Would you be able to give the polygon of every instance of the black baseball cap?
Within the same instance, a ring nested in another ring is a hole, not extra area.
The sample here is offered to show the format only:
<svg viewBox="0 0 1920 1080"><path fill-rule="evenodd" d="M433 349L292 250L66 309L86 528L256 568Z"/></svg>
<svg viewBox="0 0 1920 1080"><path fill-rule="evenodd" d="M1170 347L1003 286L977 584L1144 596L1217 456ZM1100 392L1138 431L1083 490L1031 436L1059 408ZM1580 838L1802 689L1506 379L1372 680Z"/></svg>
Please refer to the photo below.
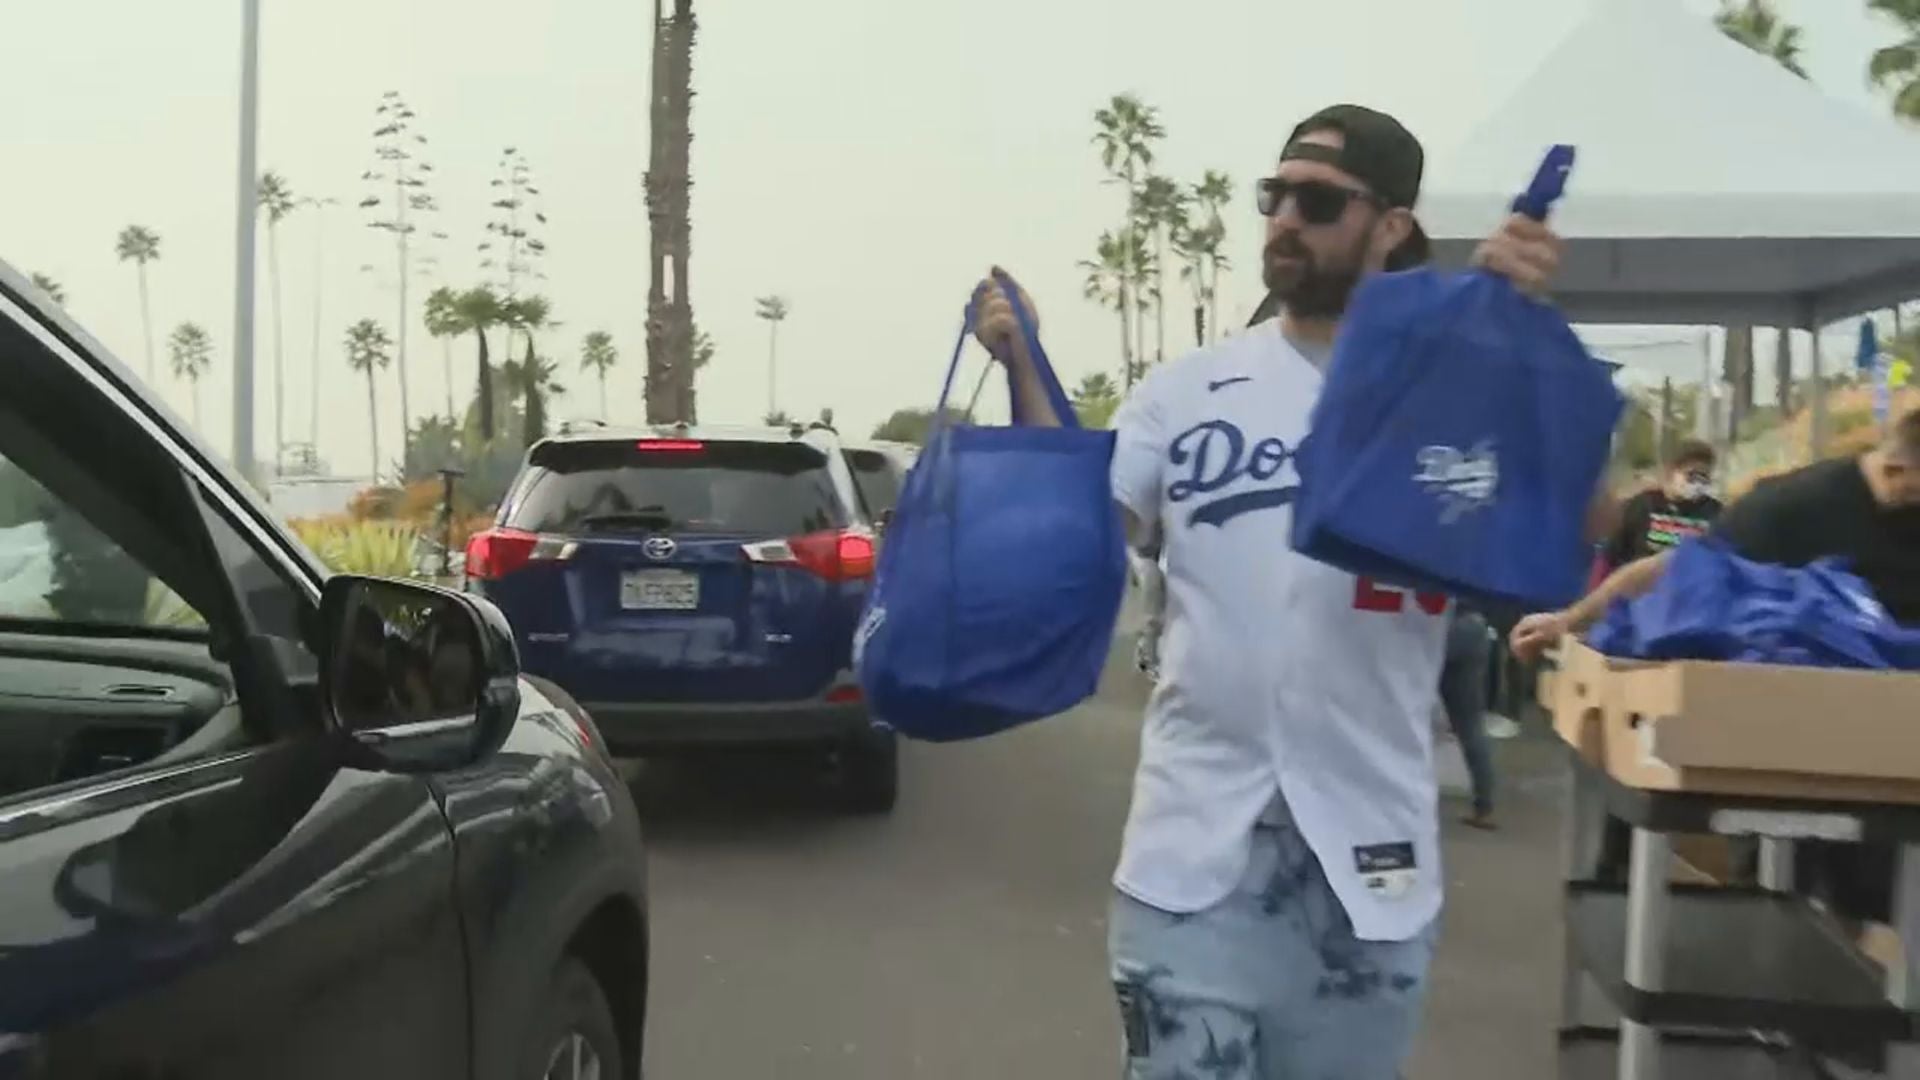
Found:
<svg viewBox="0 0 1920 1080"><path fill-rule="evenodd" d="M1337 167L1366 184L1387 206L1412 210L1418 199L1424 168L1424 149L1416 137L1399 121L1386 113L1355 104L1337 104L1316 112L1296 126L1282 152L1281 160L1313 160ZM1394 253L1390 270L1426 263L1430 254L1430 242L1416 219L1413 234ZM1341 132L1343 145L1337 148L1302 140L1303 136L1328 130Z"/></svg>

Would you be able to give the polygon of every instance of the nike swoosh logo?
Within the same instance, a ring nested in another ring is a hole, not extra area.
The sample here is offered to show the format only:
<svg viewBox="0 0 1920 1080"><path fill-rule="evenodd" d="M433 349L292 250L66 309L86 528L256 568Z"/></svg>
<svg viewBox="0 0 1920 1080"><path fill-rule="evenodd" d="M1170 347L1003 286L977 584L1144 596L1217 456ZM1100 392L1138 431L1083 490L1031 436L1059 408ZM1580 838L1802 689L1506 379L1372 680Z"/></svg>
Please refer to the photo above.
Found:
<svg viewBox="0 0 1920 1080"><path fill-rule="evenodd" d="M1210 392L1216 392L1226 387L1240 383L1250 382L1252 377L1242 375L1216 380L1209 380L1208 387Z"/></svg>

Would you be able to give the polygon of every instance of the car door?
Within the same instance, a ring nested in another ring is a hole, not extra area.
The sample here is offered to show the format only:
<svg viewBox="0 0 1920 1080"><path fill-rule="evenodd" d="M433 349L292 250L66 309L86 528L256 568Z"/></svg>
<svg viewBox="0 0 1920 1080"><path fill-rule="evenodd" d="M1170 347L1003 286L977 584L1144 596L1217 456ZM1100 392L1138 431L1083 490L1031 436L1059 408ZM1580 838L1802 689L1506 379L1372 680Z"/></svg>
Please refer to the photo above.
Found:
<svg viewBox="0 0 1920 1080"><path fill-rule="evenodd" d="M0 270L0 515L0 535L12 534L13 560L0 555L0 875L0 1031L0 1076L202 1078L389 1076L461 1078L469 1073L465 962L453 896L453 854L447 825L424 779L347 769L319 719L312 641L318 576L237 484L110 360L88 354L78 332L22 305L18 276Z"/></svg>

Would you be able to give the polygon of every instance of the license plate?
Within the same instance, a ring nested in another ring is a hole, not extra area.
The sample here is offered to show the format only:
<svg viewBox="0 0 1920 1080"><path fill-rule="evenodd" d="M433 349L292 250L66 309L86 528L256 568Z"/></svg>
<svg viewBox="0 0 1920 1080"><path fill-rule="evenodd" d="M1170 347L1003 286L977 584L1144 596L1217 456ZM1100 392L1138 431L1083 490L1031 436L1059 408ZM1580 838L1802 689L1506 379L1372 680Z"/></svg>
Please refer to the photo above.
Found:
<svg viewBox="0 0 1920 1080"><path fill-rule="evenodd" d="M621 581L621 607L628 610L666 610L677 611L696 610L699 605L699 577L694 573L671 570L647 570L625 573Z"/></svg>

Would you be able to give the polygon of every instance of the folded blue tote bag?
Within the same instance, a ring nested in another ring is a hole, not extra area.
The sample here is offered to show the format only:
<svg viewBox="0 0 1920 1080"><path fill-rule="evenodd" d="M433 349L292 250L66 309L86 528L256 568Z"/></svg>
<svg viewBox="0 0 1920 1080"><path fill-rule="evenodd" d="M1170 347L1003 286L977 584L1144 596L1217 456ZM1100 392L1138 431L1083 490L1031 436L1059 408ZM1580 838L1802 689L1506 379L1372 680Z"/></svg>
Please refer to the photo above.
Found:
<svg viewBox="0 0 1920 1080"><path fill-rule="evenodd" d="M1113 433L1081 429L1010 277L998 273L1061 427L992 427L950 422L945 409L977 310L971 302L945 376L928 441L905 482L880 552L876 579L855 638L855 669L875 714L908 737L932 741L972 739L1065 711L1094 693L1107 658L1126 577L1123 525L1110 491Z"/></svg>
<svg viewBox="0 0 1920 1080"><path fill-rule="evenodd" d="M1868 584L1831 558L1795 569L1745 560L1715 538L1690 540L1673 550L1660 581L1645 596L1616 602L1590 634L1589 644L1607 655L1648 660L1705 660L1887 670L1920 670L1920 631L1899 626L1873 596Z"/></svg>
<svg viewBox="0 0 1920 1080"><path fill-rule="evenodd" d="M1604 469L1623 402L1606 365L1590 356L1560 313L1489 272L1444 273L1424 268L1369 277L1357 290L1335 344L1334 357L1296 462L1303 484L1291 526L1294 549L1317 560L1411 590L1438 591L1487 606L1558 607L1578 598L1591 565L1591 547L1583 536L1586 512ZM1557 145L1514 208L1542 220L1563 189L1574 150Z"/></svg>

